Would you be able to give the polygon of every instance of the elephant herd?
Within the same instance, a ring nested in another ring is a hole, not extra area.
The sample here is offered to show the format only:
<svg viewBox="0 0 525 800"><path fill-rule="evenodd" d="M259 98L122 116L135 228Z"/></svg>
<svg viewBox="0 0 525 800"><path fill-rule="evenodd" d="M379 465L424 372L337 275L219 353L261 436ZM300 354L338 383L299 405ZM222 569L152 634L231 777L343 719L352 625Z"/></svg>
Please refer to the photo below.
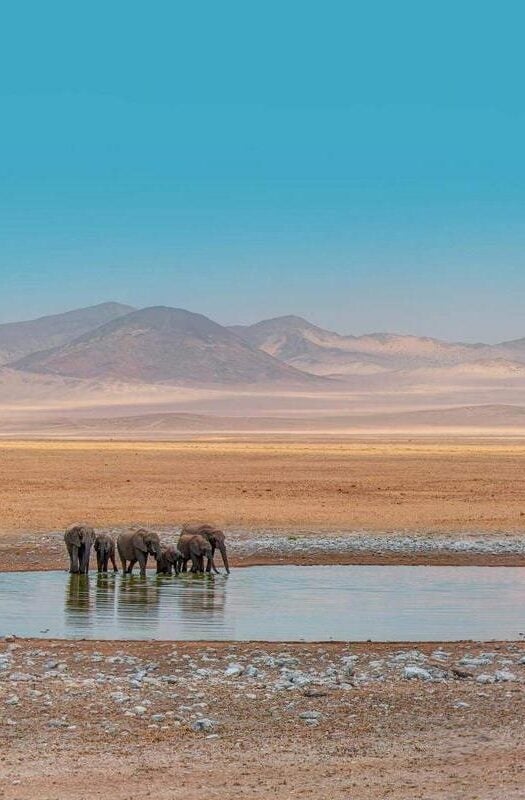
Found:
<svg viewBox="0 0 525 800"><path fill-rule="evenodd" d="M145 577L148 556L153 556L157 566L157 574L178 574L187 570L190 560L192 573L218 572L214 562L215 550L219 549L227 574L230 570L226 549L224 532L211 525L204 524L183 526L177 543L163 544L156 532L141 528L126 531L119 534L115 543L113 537L107 533L95 533L94 527L84 524L77 524L69 527L63 535L70 561L70 573L87 574L89 570L91 548L96 552L98 573L107 572L110 562L114 571L118 571L115 555L117 550L121 561L123 574L131 574L134 566L138 562L141 577Z"/></svg>

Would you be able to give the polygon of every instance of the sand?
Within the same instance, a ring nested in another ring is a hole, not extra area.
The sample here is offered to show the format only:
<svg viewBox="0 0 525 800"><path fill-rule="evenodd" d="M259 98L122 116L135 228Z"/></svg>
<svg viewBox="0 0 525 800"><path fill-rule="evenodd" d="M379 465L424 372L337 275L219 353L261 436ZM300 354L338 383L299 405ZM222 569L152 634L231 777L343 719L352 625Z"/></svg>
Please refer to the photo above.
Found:
<svg viewBox="0 0 525 800"><path fill-rule="evenodd" d="M177 524L189 520L209 520L226 527L271 529L401 531L522 531L525 526L525 441L469 441L435 440L393 441L377 437L368 441L290 441L94 442L0 442L0 534L58 530L81 518L100 526L140 524Z"/></svg>

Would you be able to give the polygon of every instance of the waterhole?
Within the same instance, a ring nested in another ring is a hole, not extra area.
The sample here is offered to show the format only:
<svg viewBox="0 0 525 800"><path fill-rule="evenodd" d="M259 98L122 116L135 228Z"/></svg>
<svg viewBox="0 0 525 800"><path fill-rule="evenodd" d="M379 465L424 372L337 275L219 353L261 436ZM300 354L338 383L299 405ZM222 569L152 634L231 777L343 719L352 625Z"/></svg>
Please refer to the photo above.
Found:
<svg viewBox="0 0 525 800"><path fill-rule="evenodd" d="M0 633L34 637L113 639L316 641L393 641L518 639L525 626L525 572L522 568L386 566L263 566L232 570L232 575L159 577L151 573L144 579L136 576L71 576L63 572L0 573Z"/></svg>

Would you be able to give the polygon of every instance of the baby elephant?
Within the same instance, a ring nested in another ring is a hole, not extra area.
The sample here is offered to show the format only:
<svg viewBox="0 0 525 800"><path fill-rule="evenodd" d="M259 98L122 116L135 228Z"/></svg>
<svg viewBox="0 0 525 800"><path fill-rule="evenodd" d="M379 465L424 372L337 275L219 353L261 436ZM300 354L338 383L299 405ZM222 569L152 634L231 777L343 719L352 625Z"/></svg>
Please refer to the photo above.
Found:
<svg viewBox="0 0 525 800"><path fill-rule="evenodd" d="M65 531L64 538L70 561L70 573L75 574L87 574L89 570L90 554L95 535L94 529L90 526L86 524L76 524L71 526Z"/></svg>
<svg viewBox="0 0 525 800"><path fill-rule="evenodd" d="M114 572L118 572L115 556L115 544L113 539L108 533L98 533L95 538L94 548L96 553L97 563L97 568L99 573L108 573L108 561L111 561Z"/></svg>
<svg viewBox="0 0 525 800"><path fill-rule="evenodd" d="M160 557L157 561L157 574L171 575L173 570L176 575L179 574L180 568L180 563L182 556L180 552L175 545L161 545L161 553Z"/></svg>

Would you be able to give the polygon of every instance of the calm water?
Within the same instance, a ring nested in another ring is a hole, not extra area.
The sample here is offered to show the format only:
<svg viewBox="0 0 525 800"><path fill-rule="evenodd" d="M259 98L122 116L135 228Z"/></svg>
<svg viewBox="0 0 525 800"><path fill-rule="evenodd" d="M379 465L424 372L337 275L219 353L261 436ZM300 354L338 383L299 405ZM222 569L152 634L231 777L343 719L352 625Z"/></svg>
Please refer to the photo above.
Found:
<svg viewBox="0 0 525 800"><path fill-rule="evenodd" d="M102 639L232 640L314 641L329 640L393 640L517 639L525 629L525 570L521 568L366 566L266 566L232 570L232 575L212 578L196 576L156 577L153 573L146 578L113 576L71 576L64 572L0 573L0 634L41 637L78 637Z"/></svg>

